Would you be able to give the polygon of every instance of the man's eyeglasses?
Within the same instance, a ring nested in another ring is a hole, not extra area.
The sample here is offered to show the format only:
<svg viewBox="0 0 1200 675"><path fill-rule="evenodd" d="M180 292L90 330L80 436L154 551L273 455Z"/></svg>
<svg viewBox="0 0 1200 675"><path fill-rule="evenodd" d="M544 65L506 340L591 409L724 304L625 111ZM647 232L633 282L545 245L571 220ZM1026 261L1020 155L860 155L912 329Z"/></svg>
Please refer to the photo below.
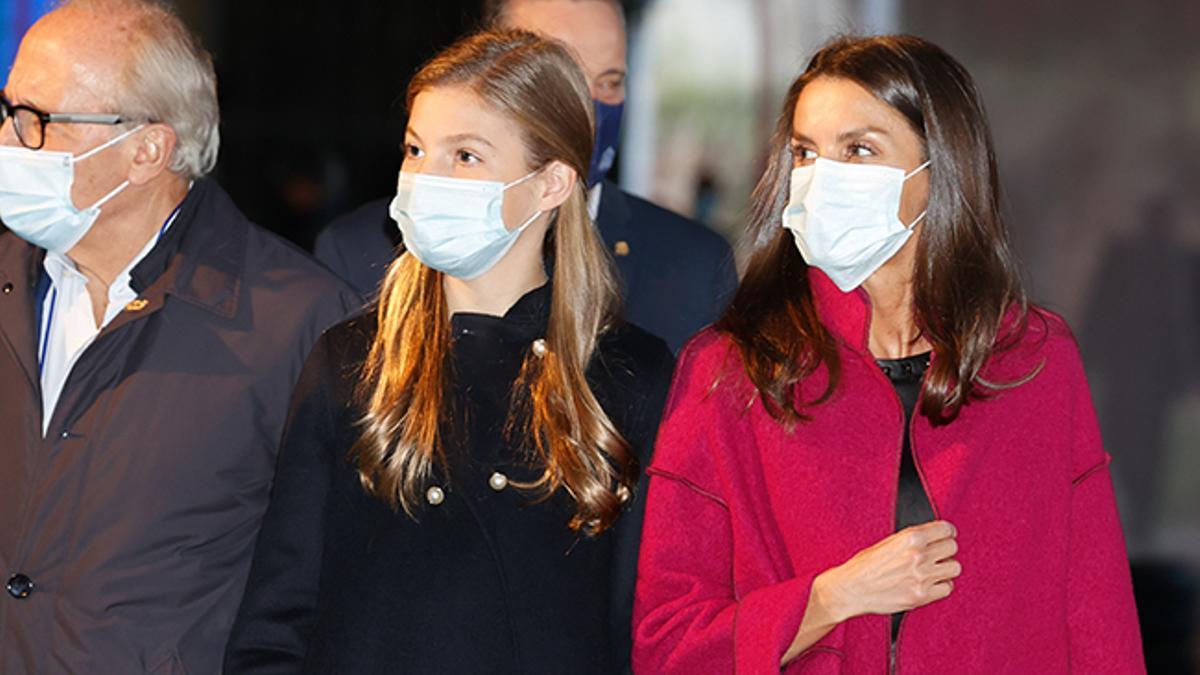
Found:
<svg viewBox="0 0 1200 675"><path fill-rule="evenodd" d="M117 125L138 120L114 114L72 113L46 113L26 105L17 105L10 102L6 96L0 95L0 126L11 119L18 139L24 147L34 150L40 150L45 142L45 128L47 124L61 123Z"/></svg>

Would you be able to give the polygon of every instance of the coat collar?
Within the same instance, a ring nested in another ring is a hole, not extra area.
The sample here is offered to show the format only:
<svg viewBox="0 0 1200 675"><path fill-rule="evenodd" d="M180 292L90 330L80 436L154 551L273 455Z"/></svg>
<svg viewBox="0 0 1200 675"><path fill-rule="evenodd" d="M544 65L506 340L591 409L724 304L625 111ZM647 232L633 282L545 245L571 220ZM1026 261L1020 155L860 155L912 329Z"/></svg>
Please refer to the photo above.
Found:
<svg viewBox="0 0 1200 675"><path fill-rule="evenodd" d="M152 293L155 288L222 317L231 318L237 314L238 294L244 269L249 227L227 194L211 179L201 179L195 183L181 206L175 222L155 248L131 271L131 285L140 293Z"/></svg>
<svg viewBox="0 0 1200 675"><path fill-rule="evenodd" d="M818 314L826 328L838 339L860 353L874 359L869 350L869 334L872 311L870 299L866 291L859 287L849 292L843 292L819 269L809 266L808 277ZM1010 302L1004 310L996 343L998 351L1003 351L1019 341L1029 327L1025 305L1019 302Z"/></svg>
<svg viewBox="0 0 1200 675"><path fill-rule="evenodd" d="M865 354L869 353L869 331L872 310L869 295L860 287L844 293L821 270L810 266L808 270L808 279L818 314L826 327L835 337L857 351Z"/></svg>
<svg viewBox="0 0 1200 675"><path fill-rule="evenodd" d="M451 318L452 333L457 337L466 334L484 337L491 336L502 339L529 340L545 336L551 307L551 284L547 283L526 293L501 317L467 312L454 313Z"/></svg>
<svg viewBox="0 0 1200 675"><path fill-rule="evenodd" d="M605 180L602 184L599 208L595 224L618 270L623 292L621 296L628 298L634 287L636 267L635 261L641 247L633 241L634 227L632 221L632 208L628 196L613 182Z"/></svg>
<svg viewBox="0 0 1200 675"><path fill-rule="evenodd" d="M116 319L106 330L114 329L138 316L144 316L161 307L163 295L168 294L226 318L235 317L238 306L238 295L244 268L249 225L224 191L211 180L201 179L195 183L181 206L175 221L151 251L131 272L131 287L148 301L144 311ZM43 271L44 250L25 242L9 231L0 228L0 337L8 344L31 383L38 382L35 315L36 290Z"/></svg>

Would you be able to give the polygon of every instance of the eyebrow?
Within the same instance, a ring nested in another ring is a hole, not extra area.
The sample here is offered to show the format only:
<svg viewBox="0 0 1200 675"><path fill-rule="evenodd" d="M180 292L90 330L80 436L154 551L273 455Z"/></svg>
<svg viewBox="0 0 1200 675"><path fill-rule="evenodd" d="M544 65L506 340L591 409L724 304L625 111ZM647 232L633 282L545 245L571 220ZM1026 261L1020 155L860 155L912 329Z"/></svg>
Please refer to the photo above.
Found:
<svg viewBox="0 0 1200 675"><path fill-rule="evenodd" d="M837 137L837 141L842 142L865 135L869 133L874 133L878 135L886 136L890 135L888 131L882 128L874 126L867 126L850 130L840 133ZM811 144L815 144L811 139L802 134L792 133L792 141L798 141L807 142Z"/></svg>
<svg viewBox="0 0 1200 675"><path fill-rule="evenodd" d="M617 68L610 68L598 74L597 79L598 79L612 75L623 77L627 77L627 71L623 69Z"/></svg>
<svg viewBox="0 0 1200 675"><path fill-rule="evenodd" d="M495 149L494 144L481 136L471 133L464 133L451 136L444 139L449 143L457 143L467 141L474 141ZM424 142L422 138L410 127L406 129L406 133L412 136L418 141Z"/></svg>

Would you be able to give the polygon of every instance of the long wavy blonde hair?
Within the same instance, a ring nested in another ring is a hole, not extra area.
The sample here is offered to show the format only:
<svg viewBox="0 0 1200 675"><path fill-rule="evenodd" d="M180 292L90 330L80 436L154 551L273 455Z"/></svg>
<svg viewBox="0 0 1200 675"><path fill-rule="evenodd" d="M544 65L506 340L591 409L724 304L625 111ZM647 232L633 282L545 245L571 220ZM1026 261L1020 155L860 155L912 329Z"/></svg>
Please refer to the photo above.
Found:
<svg viewBox="0 0 1200 675"><path fill-rule="evenodd" d="M594 536L613 524L636 479L636 462L627 444L594 395L584 375L602 333L614 323L619 312L619 294L612 263L587 214L584 182L592 148L592 105L585 79L563 46L525 31L491 30L459 40L423 67L412 80L405 97L410 111L415 97L426 89L445 86L468 86L485 105L519 125L530 171L556 160L573 167L578 177L571 194L555 213L543 248L553 259L552 296L544 356L527 353L513 391L508 432L544 470L535 482L515 484L543 500L563 487L578 507L568 527ZM366 407L362 436L350 452L367 491L415 517L422 489L437 467L446 468L446 433L452 420L449 390L451 384L449 316L441 275L405 253L390 266L382 287L377 311L378 329L360 377L360 395Z"/></svg>

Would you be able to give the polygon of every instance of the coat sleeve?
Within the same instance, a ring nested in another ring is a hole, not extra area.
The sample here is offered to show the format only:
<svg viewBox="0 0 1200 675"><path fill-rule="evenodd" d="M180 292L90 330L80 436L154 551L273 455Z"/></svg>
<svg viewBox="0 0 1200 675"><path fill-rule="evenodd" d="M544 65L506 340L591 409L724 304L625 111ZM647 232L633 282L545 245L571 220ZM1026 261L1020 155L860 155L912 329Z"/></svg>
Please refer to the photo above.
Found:
<svg viewBox="0 0 1200 675"><path fill-rule="evenodd" d="M621 672L629 672L631 667L633 605L640 543L645 512L647 481L645 470L651 462L653 448L665 404L674 364L674 357L666 345L661 343L656 367L639 378L646 384L647 393L635 402L637 409L630 440L635 446L639 462L639 479L630 502L614 527L614 549L611 575L610 628L613 643L614 663Z"/></svg>
<svg viewBox="0 0 1200 675"><path fill-rule="evenodd" d="M735 554L735 523L738 511L738 499L718 476L736 467L737 461L722 462L732 448L727 433L719 432L721 415L713 413L719 396L707 396L717 373L694 365L686 351L673 385L650 474L635 603L634 671L648 673L779 673L780 662L801 624L813 578L807 575L773 580L743 595L734 586L734 567L746 553ZM843 630L840 626L790 664L787 672L821 673L839 671ZM749 558L770 553L748 552Z"/></svg>
<svg viewBox="0 0 1200 675"><path fill-rule="evenodd" d="M296 387L283 436L270 501L258 538L247 585L225 654L224 673L292 673L300 671L316 609L324 539L325 514L334 466L333 384L327 334L318 340L304 367Z"/></svg>
<svg viewBox="0 0 1200 675"><path fill-rule="evenodd" d="M1128 561L1109 470L1110 456L1103 450L1093 406L1077 350L1073 350L1071 379L1076 382L1072 458L1074 478L1072 485L1069 519L1068 584L1068 624L1072 672L1145 673L1145 665Z"/></svg>

